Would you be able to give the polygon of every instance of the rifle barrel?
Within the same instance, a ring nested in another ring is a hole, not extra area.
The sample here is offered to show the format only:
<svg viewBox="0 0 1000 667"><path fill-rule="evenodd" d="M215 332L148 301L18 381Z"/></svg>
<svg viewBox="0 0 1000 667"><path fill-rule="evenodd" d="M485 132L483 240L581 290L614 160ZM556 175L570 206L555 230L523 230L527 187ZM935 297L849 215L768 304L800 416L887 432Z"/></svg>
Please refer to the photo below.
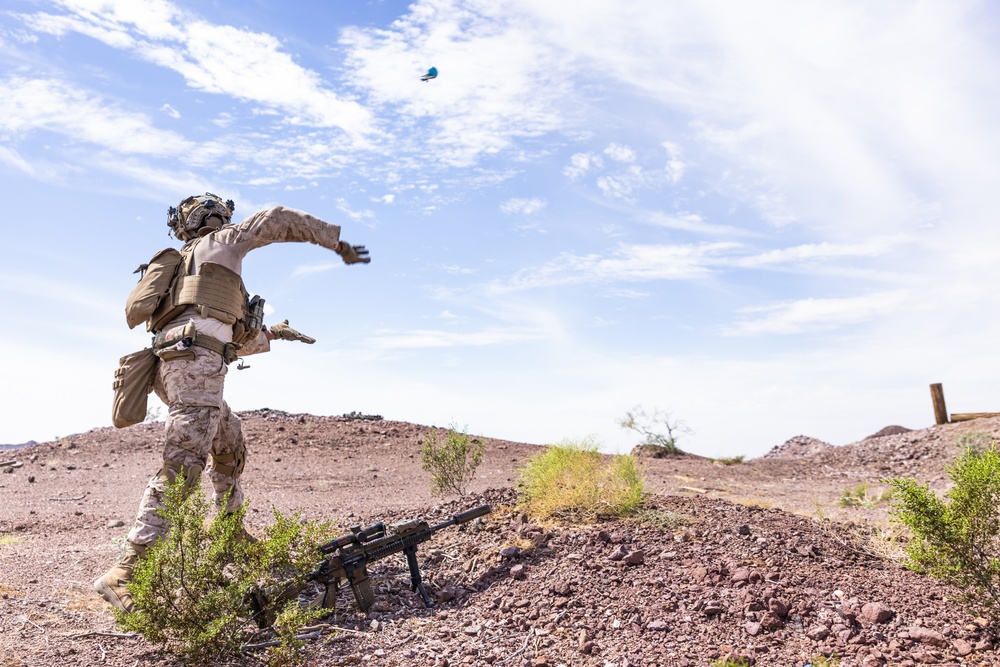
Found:
<svg viewBox="0 0 1000 667"><path fill-rule="evenodd" d="M449 520L431 527L431 532L435 532L438 530L454 525L459 525L463 524L490 513L492 509L491 505L485 504L464 511L452 516Z"/></svg>

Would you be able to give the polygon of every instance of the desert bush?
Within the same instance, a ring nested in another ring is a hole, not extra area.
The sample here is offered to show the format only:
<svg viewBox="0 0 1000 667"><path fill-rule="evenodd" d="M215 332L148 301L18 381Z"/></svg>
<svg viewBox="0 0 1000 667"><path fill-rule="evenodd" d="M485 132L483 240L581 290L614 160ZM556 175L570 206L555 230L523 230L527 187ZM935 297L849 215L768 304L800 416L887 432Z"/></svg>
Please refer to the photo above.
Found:
<svg viewBox="0 0 1000 667"><path fill-rule="evenodd" d="M694 522L694 518L688 515L682 514L668 510L663 510L652 508L642 508L628 519L632 522L644 525L662 531L671 531Z"/></svg>
<svg viewBox="0 0 1000 667"><path fill-rule="evenodd" d="M745 459L745 455L735 455L737 456L724 457L709 459L713 462L718 463L725 466L737 465L743 463Z"/></svg>
<svg viewBox="0 0 1000 667"><path fill-rule="evenodd" d="M926 484L922 485L912 478L895 478L887 481L893 490L891 516L906 525L914 535L906 549L906 564L913 569L927 573L957 587L967 603L980 609L994 621L1000 620L1000 506L1000 453L992 446L982 453L968 447L946 470L954 485L940 499Z"/></svg>
<svg viewBox="0 0 1000 667"><path fill-rule="evenodd" d="M0 534L0 547L9 545L16 544L22 541L22 538L12 535L6 535Z"/></svg>
<svg viewBox="0 0 1000 667"><path fill-rule="evenodd" d="M994 444L994 440L990 434L979 431L967 431L958 435L955 440L955 444L963 451L970 449L977 453L981 453L987 450Z"/></svg>
<svg viewBox="0 0 1000 667"><path fill-rule="evenodd" d="M869 508L876 507L879 503L887 501L891 496L891 491L884 489L873 490L867 483L862 482L852 487L847 487L837 501L843 507L861 506Z"/></svg>
<svg viewBox="0 0 1000 667"><path fill-rule="evenodd" d="M616 422L621 427L635 431L644 437L640 444L653 446L662 448L671 454L677 453L677 441L681 434L690 432L689 428L681 421L673 419L669 413L656 409L650 415L640 406L636 406Z"/></svg>
<svg viewBox="0 0 1000 667"><path fill-rule="evenodd" d="M811 667L839 667L841 662L839 657L835 654L828 656L820 655L812 658L810 663Z"/></svg>
<svg viewBox="0 0 1000 667"><path fill-rule="evenodd" d="M137 610L128 615L115 610L116 621L121 629L139 633L152 643L182 658L186 664L213 664L238 656L255 628L248 597L254 586L277 587L290 581L301 583L321 560L317 546L331 529L327 524L299 521L299 515L285 516L274 510L274 523L266 529L264 537L255 542L244 539L243 524L245 506L231 514L222 514L208 522L209 506L199 486L184 499L182 479L168 487L161 515L171 524L169 530L136 565L130 587ZM265 661L275 666L297 661L301 645L294 638L298 629L324 614L329 610L298 609L297 601L287 603L275 626L278 645L270 649Z"/></svg>
<svg viewBox="0 0 1000 667"><path fill-rule="evenodd" d="M485 443L477 438L472 438L465 432L458 432L453 426L445 433L443 442L438 442L438 435L436 429L431 429L424 438L421 449L421 468L431 474L432 495L444 495L450 492L464 497L468 485L474 477L476 469L481 464L485 449Z"/></svg>
<svg viewBox="0 0 1000 667"><path fill-rule="evenodd" d="M640 506L645 497L643 477L636 460L630 455L619 455L608 458L599 453L596 444L589 440L578 442L567 441L548 447L544 451L529 458L525 466L521 469L517 485L522 494L522 503L528 512L542 518L555 517L581 519L593 519L600 515L626 516L634 513Z"/></svg>
<svg viewBox="0 0 1000 667"><path fill-rule="evenodd" d="M751 667L751 663L745 658L739 658L723 657L717 659L710 663L710 667Z"/></svg>

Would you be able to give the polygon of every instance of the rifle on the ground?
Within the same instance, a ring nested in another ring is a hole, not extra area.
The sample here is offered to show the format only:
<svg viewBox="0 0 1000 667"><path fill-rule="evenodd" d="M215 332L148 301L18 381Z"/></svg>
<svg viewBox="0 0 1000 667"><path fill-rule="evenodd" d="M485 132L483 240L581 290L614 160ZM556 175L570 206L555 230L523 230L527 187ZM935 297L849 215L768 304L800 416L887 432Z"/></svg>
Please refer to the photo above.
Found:
<svg viewBox="0 0 1000 667"><path fill-rule="evenodd" d="M257 589L252 592L250 602L255 620L261 628L272 625L276 613L287 602L295 598L312 581L325 588L313 603L324 608L333 608L342 581L351 586L358 608L366 613L375 601L367 568L368 564L401 552L407 557L412 591L420 593L426 607L432 607L433 603L424 588L416 557L417 545L430 539L438 531L451 526L464 524L493 511L489 505L482 505L459 513L447 520L432 526L424 519L414 519L389 525L379 522L365 528L353 526L350 532L320 546L324 559L318 568L305 577L305 583L300 586L291 584L276 587L268 591Z"/></svg>

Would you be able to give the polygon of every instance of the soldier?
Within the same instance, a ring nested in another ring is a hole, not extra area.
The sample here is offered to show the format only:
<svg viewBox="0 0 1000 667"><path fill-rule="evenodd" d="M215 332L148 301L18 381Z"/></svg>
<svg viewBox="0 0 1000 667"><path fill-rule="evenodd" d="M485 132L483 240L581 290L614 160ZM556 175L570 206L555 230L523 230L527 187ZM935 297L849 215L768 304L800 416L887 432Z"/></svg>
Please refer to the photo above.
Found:
<svg viewBox="0 0 1000 667"><path fill-rule="evenodd" d="M185 489L195 488L207 463L217 506L228 496L228 503L218 511L233 512L245 502L240 479L247 455L239 419L223 399L223 387L228 364L239 356L268 351L273 338L315 342L283 323L268 328L261 323L263 300L249 299L241 277L242 259L253 249L278 242L310 242L337 252L346 264L370 262L365 246L351 246L340 239L340 227L299 211L280 206L268 208L235 225L229 224L235 205L209 193L189 197L168 211L168 226L175 237L186 244L180 252L169 248L154 257L127 302L126 315L131 327L143 321L154 336L154 348L159 359L153 388L167 407L162 469L150 479L140 502L136 520L128 534L125 552L117 564L94 582L93 587L105 600L126 613L135 610L128 587L136 563L169 528L158 512L164 505L164 489L181 475ZM148 284L159 274L166 281L150 289ZM146 297L136 296L146 283Z"/></svg>

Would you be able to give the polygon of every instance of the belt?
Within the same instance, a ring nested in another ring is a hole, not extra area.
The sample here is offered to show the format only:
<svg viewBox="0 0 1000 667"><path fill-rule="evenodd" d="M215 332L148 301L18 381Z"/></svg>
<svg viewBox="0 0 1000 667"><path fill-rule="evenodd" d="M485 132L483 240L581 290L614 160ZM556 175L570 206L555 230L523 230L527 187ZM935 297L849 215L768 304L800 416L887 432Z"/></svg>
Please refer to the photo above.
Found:
<svg viewBox="0 0 1000 667"><path fill-rule="evenodd" d="M225 343L213 337L198 333L194 336L192 344L193 346L205 348L222 356L224 361L227 365L238 358L237 351L237 347L233 342Z"/></svg>

